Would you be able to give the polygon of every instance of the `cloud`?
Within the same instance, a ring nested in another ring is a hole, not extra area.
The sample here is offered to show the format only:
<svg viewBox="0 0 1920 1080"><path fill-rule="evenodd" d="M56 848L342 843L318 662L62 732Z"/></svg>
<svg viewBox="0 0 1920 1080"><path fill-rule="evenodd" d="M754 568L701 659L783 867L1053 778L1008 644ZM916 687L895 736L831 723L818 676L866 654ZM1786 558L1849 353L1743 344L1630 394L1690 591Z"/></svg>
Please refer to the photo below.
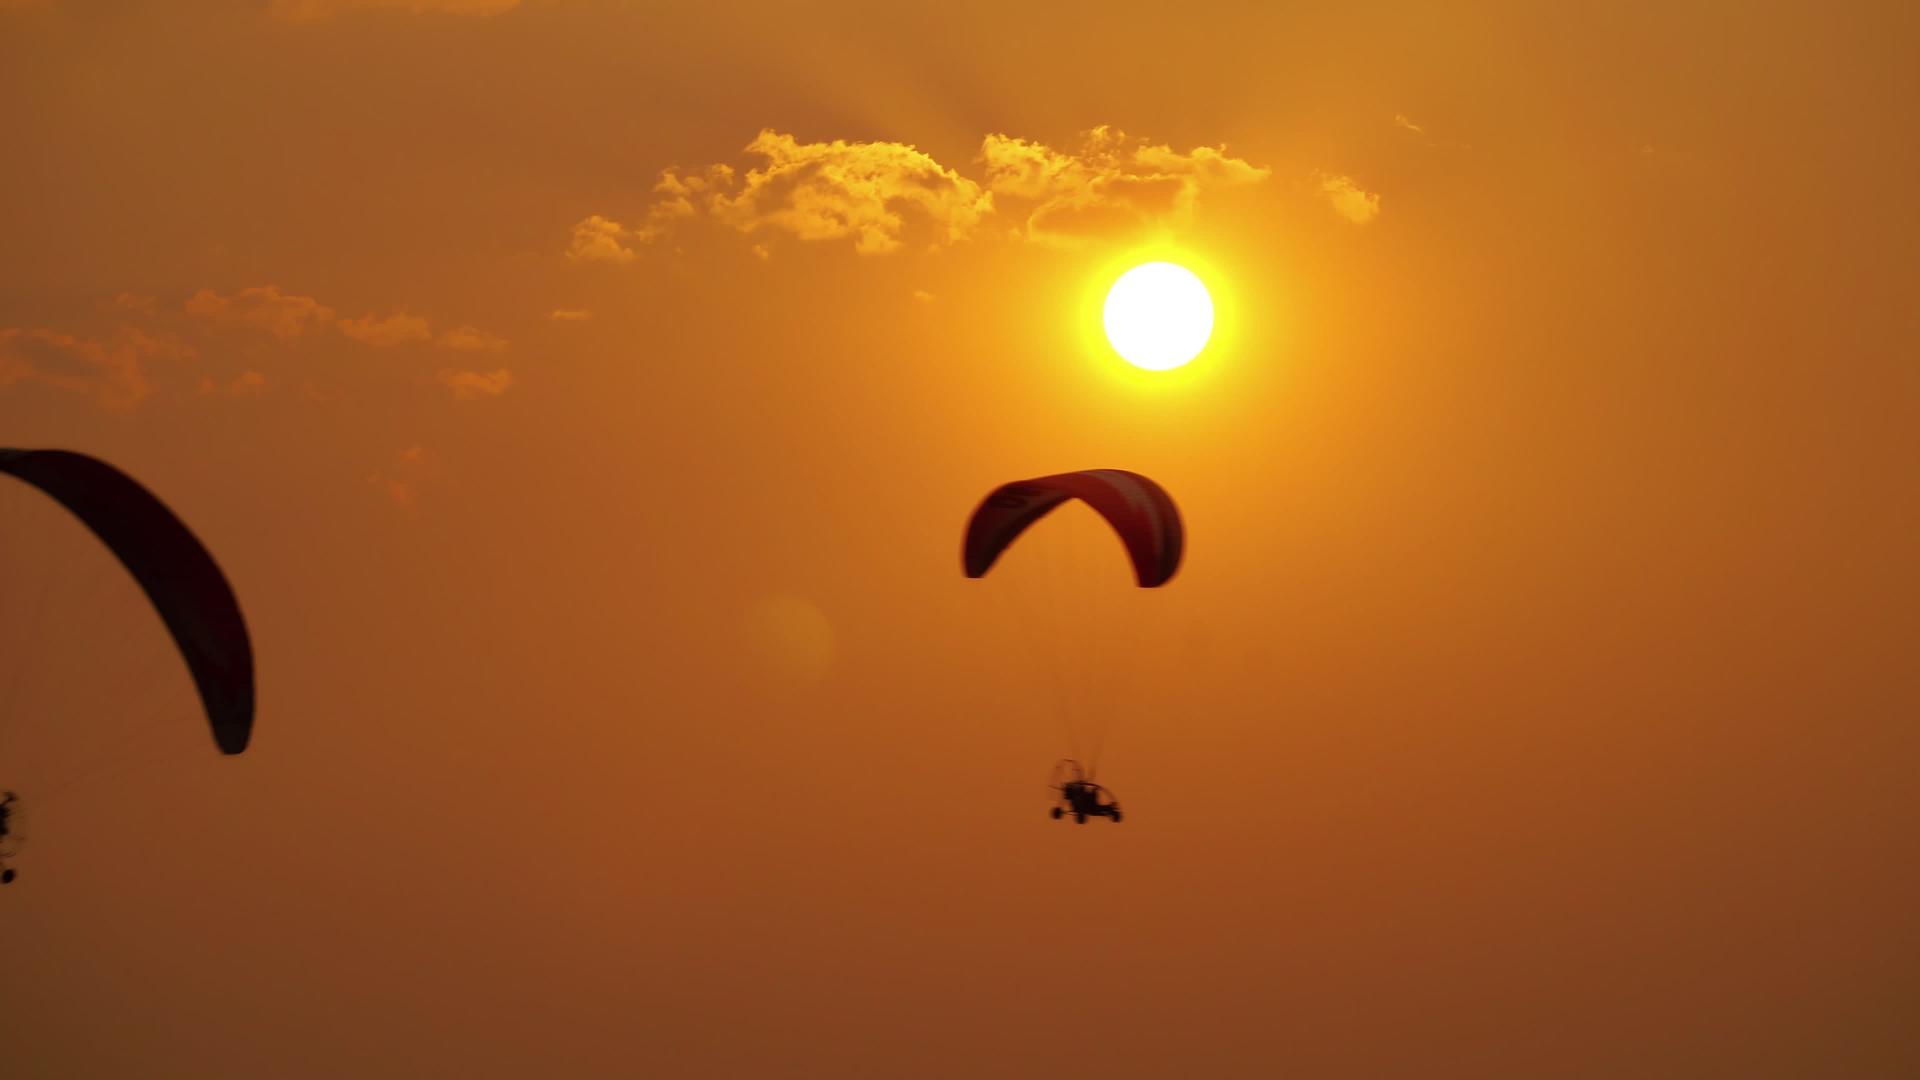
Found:
<svg viewBox="0 0 1920 1080"><path fill-rule="evenodd" d="M390 462L376 469L368 475L367 482L377 488L395 505L407 511L417 507L422 487L437 477L439 473L438 462L422 446L414 445L400 450Z"/></svg>
<svg viewBox="0 0 1920 1080"><path fill-rule="evenodd" d="M917 302L924 303L931 303L935 298L933 293L923 289L916 289L912 292L912 296Z"/></svg>
<svg viewBox="0 0 1920 1080"><path fill-rule="evenodd" d="M1182 152L1102 126L1084 133L1078 146L1068 152L1004 134L988 134L974 163L984 166L985 180L972 179L911 145L897 142L801 142L793 135L764 128L744 149L764 163L743 173L728 163L663 170L643 224L632 228L597 214L575 224L567 255L575 260L630 261L638 247L655 241L689 219L704 218L746 233L783 232L804 241L849 241L859 254L891 254L912 245L933 249L969 240L988 216L1001 211L1021 214L1021 238L1060 243L1188 224L1204 191L1266 181L1272 170L1232 156L1220 147L1199 147ZM764 260L772 253L763 241L751 249Z"/></svg>
<svg viewBox="0 0 1920 1080"><path fill-rule="evenodd" d="M429 340L432 336L431 325L427 319L398 311L381 320L370 314L357 319L340 321L337 325L343 334L356 341L375 347L391 347L415 341Z"/></svg>
<svg viewBox="0 0 1920 1080"><path fill-rule="evenodd" d="M436 335L431 320L399 309L383 317L370 313L354 319L339 318L333 309L311 297L285 293L276 286L267 285L242 289L228 297L203 288L185 303L186 312L209 320L247 325L266 331L283 340L297 339L315 327L332 324L347 338L371 347L388 348L416 342L434 341L439 347L464 351L499 351L507 348L507 339L465 323ZM131 310L144 310L145 298L122 293L113 304Z"/></svg>
<svg viewBox="0 0 1920 1080"><path fill-rule="evenodd" d="M182 344L155 338L135 330L124 329L112 343L82 338L49 329L0 329L0 389L25 382L83 395L108 411L129 412L154 392L143 362L153 358L176 359L192 356L192 349Z"/></svg>
<svg viewBox="0 0 1920 1080"><path fill-rule="evenodd" d="M570 260L626 263L636 258L635 244L648 244L669 232L676 221L696 216L700 211L694 201L708 202L716 184L731 184L734 172L728 165L711 165L701 174L683 176L673 169L665 170L652 189L657 198L649 208L643 225L631 229L619 222L597 214L588 217L573 225L567 256Z"/></svg>
<svg viewBox="0 0 1920 1080"><path fill-rule="evenodd" d="M185 303L185 310L190 314L217 321L247 325L266 331L283 340L297 338L311 328L325 325L334 319L334 311L311 297L284 293L275 285L244 288L231 296L222 296L209 289L201 289Z"/></svg>
<svg viewBox="0 0 1920 1080"><path fill-rule="evenodd" d="M469 325L463 325L454 329L442 332L436 340L436 346L461 351L473 351L496 352L506 349L508 345L507 339L500 336L486 332Z"/></svg>
<svg viewBox="0 0 1920 1080"><path fill-rule="evenodd" d="M567 256L575 261L601 261L619 263L630 262L635 256L634 250L623 242L632 234L618 222L596 215L591 215L574 226Z"/></svg>
<svg viewBox="0 0 1920 1080"><path fill-rule="evenodd" d="M274 18L291 22L311 22L362 11L395 11L413 14L432 14L485 17L501 14L517 7L521 0L272 0L268 12Z"/></svg>
<svg viewBox="0 0 1920 1080"><path fill-rule="evenodd" d="M908 144L889 142L799 142L794 136L764 129L744 150L767 159L763 167L749 170L731 195L732 172L723 165L709 171L706 179L716 190L708 197L706 210L715 219L746 233L769 228L809 241L851 239L855 250L863 254L883 254L902 248L909 226L907 210L931 226L935 245L963 240L991 207L991 197L978 185Z"/></svg>
<svg viewBox="0 0 1920 1080"><path fill-rule="evenodd" d="M674 222L696 216L700 212L695 201L708 202L718 189L731 186L735 176L733 167L723 164L707 166L704 172L682 176L674 169L664 170L652 191L659 197L649 208L646 223L634 232L635 239L648 244L670 231Z"/></svg>
<svg viewBox="0 0 1920 1080"><path fill-rule="evenodd" d="M987 135L979 155L987 170L987 188L1005 204L1009 199L1031 205L1021 234L1029 240L1067 244L1094 237L1122 235L1154 227L1181 226L1191 221L1203 191L1262 182L1271 176L1271 169L1228 155L1223 147L1198 147L1186 152L1132 137L1105 125L1085 132L1078 147L1065 153L1040 143L1001 134Z"/></svg>
<svg viewBox="0 0 1920 1080"><path fill-rule="evenodd" d="M231 397L256 397L265 393L266 379L263 373L249 370L244 372L223 387L210 377L202 377L198 391L201 395L215 395Z"/></svg>
<svg viewBox="0 0 1920 1080"><path fill-rule="evenodd" d="M507 369L502 368L489 373L443 369L437 373L436 379L450 389L456 400L471 400L486 397L496 397L504 393L513 385L514 379Z"/></svg>
<svg viewBox="0 0 1920 1080"><path fill-rule="evenodd" d="M153 316L158 314L156 297L123 291L115 296L107 305L111 307L144 315Z"/></svg>
<svg viewBox="0 0 1920 1080"><path fill-rule="evenodd" d="M794 136L765 129L743 149L765 161L742 176L724 162L693 171L666 169L656 185L646 224L620 234L645 244L667 233L678 221L702 215L743 233L782 231L804 241L850 240L859 254L882 254L899 250L913 238L934 246L965 240L992 206L991 197L979 185L912 146L894 142L801 142ZM595 216L575 227L574 258L595 257L582 252L620 248L619 236L606 240L603 227L587 231L589 223L606 221ZM754 247L762 259L771 255L763 243Z"/></svg>
<svg viewBox="0 0 1920 1080"><path fill-rule="evenodd" d="M1345 176L1321 175L1320 180L1320 190L1327 198L1335 211L1356 225L1367 225L1380 214L1380 195L1363 191L1353 180Z"/></svg>
<svg viewBox="0 0 1920 1080"><path fill-rule="evenodd" d="M1417 123L1404 114L1396 114L1393 119L1394 126L1420 139L1425 147L1446 150L1456 150L1471 149L1470 144L1454 140L1437 140L1429 136L1427 129L1424 125Z"/></svg>
<svg viewBox="0 0 1920 1080"><path fill-rule="evenodd" d="M554 321L571 322L589 321L592 317L591 311L580 309L556 309L550 313L549 318Z"/></svg>

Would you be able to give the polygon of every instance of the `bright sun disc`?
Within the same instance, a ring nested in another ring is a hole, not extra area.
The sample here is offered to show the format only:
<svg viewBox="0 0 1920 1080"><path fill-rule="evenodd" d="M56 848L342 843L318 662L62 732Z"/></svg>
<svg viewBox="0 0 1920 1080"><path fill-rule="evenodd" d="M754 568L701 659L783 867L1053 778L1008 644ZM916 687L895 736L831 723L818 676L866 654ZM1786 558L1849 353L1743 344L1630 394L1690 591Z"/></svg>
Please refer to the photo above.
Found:
<svg viewBox="0 0 1920 1080"><path fill-rule="evenodd" d="M1147 370L1165 370L1179 367L1194 358L1205 346L1213 330L1214 312L1211 299L1201 280L1188 269L1172 263L1155 261L1139 265L1121 275L1112 286L1105 301L1103 320L1107 336L1114 349L1131 364Z"/></svg>

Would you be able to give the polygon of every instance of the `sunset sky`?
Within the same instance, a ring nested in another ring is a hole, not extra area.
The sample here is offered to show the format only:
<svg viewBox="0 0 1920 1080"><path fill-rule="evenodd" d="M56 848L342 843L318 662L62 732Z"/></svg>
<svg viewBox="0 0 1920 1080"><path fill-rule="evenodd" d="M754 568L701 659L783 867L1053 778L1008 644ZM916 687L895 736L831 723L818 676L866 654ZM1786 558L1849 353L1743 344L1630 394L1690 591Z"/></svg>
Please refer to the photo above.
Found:
<svg viewBox="0 0 1920 1080"><path fill-rule="evenodd" d="M80 449L121 466L170 503L222 562L250 622L261 696L252 749L218 757L159 624L105 554L20 483L0 494L0 678L44 684L0 703L0 781L32 810L18 881L0 892L0 1075L12 1077L1886 1077L1920 1074L1920 792L1920 255L1920 7L1909 3L682 4L588 0L0 0L0 446ZM1152 475L1181 505L1187 559L1165 589L1133 590L1123 553L1079 507L1042 523L982 581L959 572L966 515L999 482L1096 466ZM1101 339L1100 300L1119 272L1153 258L1199 273L1219 310L1208 349L1175 372L1133 371ZM1125 824L1048 821L1048 766L1073 751L1072 694L1094 697Z"/></svg>

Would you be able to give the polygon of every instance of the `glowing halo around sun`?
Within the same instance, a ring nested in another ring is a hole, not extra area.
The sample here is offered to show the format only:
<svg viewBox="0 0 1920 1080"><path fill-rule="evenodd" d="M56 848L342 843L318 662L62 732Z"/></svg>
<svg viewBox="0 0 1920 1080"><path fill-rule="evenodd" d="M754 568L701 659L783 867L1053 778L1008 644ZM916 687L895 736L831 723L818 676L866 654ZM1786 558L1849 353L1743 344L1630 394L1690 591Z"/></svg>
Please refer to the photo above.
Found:
<svg viewBox="0 0 1920 1080"><path fill-rule="evenodd" d="M1196 357L1208 342L1214 328L1214 309L1211 297L1199 277L1186 268L1170 262L1154 261L1136 266L1122 274L1109 289L1103 309L1103 323L1108 341L1120 356L1138 368L1157 371L1178 368Z"/></svg>

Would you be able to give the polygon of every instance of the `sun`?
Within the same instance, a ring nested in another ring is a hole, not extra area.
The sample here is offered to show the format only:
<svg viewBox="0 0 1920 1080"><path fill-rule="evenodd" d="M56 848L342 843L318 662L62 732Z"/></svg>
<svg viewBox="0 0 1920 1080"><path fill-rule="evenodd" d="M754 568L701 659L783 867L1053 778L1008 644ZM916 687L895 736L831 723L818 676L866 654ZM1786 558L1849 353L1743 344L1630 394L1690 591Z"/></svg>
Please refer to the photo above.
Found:
<svg viewBox="0 0 1920 1080"><path fill-rule="evenodd" d="M1104 305L1103 320L1108 340L1121 357L1137 367L1148 370L1167 370L1183 366L1206 346L1214 326L1214 306L1206 287L1192 271L1171 262L1155 261L1142 264L1123 273L1110 288Z"/></svg>

